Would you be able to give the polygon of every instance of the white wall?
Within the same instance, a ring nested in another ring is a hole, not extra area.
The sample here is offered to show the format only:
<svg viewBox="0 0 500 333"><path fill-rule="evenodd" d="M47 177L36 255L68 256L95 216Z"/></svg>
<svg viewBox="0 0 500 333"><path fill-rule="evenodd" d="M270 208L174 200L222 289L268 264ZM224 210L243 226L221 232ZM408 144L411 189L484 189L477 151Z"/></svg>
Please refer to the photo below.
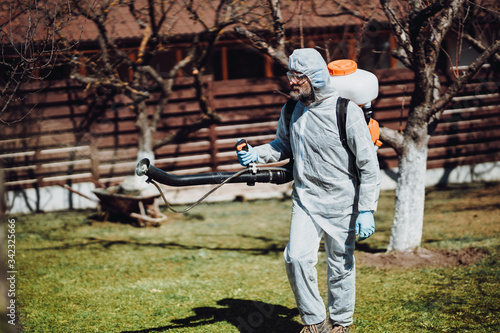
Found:
<svg viewBox="0 0 500 333"><path fill-rule="evenodd" d="M52 211L70 209L84 209L97 207L97 202L89 200L58 186L36 189L28 189L22 192L11 191L7 193L7 204L10 214L32 213L37 208L36 204L39 200L39 210L46 211ZM462 166L451 169L435 169L427 170L426 181L426 186L433 186L438 184L455 183L464 183L480 181L500 181L500 162L492 162L475 165ZM291 183L282 185L268 184L257 184L251 187L244 184L226 184L211 195L205 200L210 202L235 200L239 197L248 200L256 199L279 198L291 195ZM174 204L191 204L211 189L215 185L205 185L180 188L176 187L163 187L167 200ZM396 184L397 169L382 170L381 190L395 190ZM90 197L94 198L92 191L95 186L91 183L79 183L72 185L74 189Z"/></svg>
<svg viewBox="0 0 500 333"><path fill-rule="evenodd" d="M73 185L72 188L96 200L96 201L89 200L79 195L73 194L69 191L59 186L44 187L39 189L28 189L21 191L9 191L6 198L8 211L9 214L30 213L36 211L38 202L38 209L46 212L69 209L76 209L97 208L97 199L92 192L94 188L94 183L78 183Z"/></svg>

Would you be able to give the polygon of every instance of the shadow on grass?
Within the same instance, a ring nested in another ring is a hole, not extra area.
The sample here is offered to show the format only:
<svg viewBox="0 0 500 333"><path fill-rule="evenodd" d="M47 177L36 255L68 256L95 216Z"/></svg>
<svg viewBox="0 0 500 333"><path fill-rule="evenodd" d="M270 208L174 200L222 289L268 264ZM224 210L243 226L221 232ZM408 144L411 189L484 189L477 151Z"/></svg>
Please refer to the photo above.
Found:
<svg viewBox="0 0 500 333"><path fill-rule="evenodd" d="M41 251L48 250L65 250L73 248L83 248L94 245L99 245L106 249L118 245L129 245L141 247L156 247L166 249L197 250L224 251L230 251L243 252L258 255L267 255L273 253L282 253L286 246L286 241L282 242L274 240L270 238L249 236L247 235L238 235L243 238L252 238L267 243L260 247L252 247L248 248L240 247L214 247L191 244L190 245L173 242L156 243L150 242L142 242L129 239L105 239L93 237L88 237L83 239L83 242L72 243L68 243L53 247L35 248L29 250ZM387 249L376 248L367 243L356 242L356 251L371 253L385 252ZM324 253L324 244L322 239L319 251Z"/></svg>
<svg viewBox="0 0 500 333"><path fill-rule="evenodd" d="M261 247L251 247L247 248L241 247L214 247L191 244L191 245L172 242L155 243L151 242L142 242L129 239L119 240L121 239L104 239L92 237L86 237L82 242L68 243L52 247L34 248L29 250L43 251L48 250L65 250L75 248L83 248L94 245L99 245L106 249L118 245L128 245L140 247L156 247L166 249L196 250L225 251L232 251L243 252L258 255L267 255L271 253L279 253L283 252L286 245L279 242L275 242L268 238L268 244L265 244ZM245 237L252 237L250 236L242 236Z"/></svg>
<svg viewBox="0 0 500 333"><path fill-rule="evenodd" d="M292 309L279 305L275 305L258 301L244 300L238 299L226 298L217 302L218 307L204 307L194 308L195 315L182 319L173 320L171 325L153 328L149 328L133 331L123 331L120 333L144 333L161 332L178 328L190 328L203 326L213 324L219 322L227 322L235 326L239 332L250 333L257 333L290 332L299 331L302 326L293 319L299 314L296 308Z"/></svg>
<svg viewBox="0 0 500 333"><path fill-rule="evenodd" d="M213 247L197 245L190 245L173 242L160 243L144 242L140 242L132 240L114 240L89 237L82 242L76 243L67 243L62 245L51 247L37 248L29 249L37 251L54 250L65 250L75 248L84 248L93 245L99 245L106 249L118 245L130 245L140 247L156 247L164 249L197 250L224 251L229 251L242 252L257 255L267 255L273 253L278 254L284 251L286 244L287 243L273 242L269 239L269 243L261 247L252 247L248 248L240 247ZM356 251L370 253L386 252L386 249L376 248L367 243L360 243L356 242ZM322 241L319 251L324 253L324 246ZM252 237L250 236L246 236L242 235L242 237Z"/></svg>
<svg viewBox="0 0 500 333"><path fill-rule="evenodd" d="M372 247L369 243L357 242L356 243L356 251L360 252L373 253L379 253L386 252L387 250L383 248Z"/></svg>

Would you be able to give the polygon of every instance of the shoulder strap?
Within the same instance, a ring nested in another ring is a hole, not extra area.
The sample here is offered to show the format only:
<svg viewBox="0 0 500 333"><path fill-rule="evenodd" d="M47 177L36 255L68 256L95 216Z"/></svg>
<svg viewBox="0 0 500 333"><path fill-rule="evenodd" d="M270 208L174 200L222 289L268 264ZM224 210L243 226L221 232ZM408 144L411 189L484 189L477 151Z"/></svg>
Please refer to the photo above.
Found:
<svg viewBox="0 0 500 333"><path fill-rule="evenodd" d="M337 101L336 109L337 117L337 122L339 133L340 138L343 145L347 147L346 130L346 117L349 101L349 99L344 99L346 98L339 97Z"/></svg>
<svg viewBox="0 0 500 333"><path fill-rule="evenodd" d="M289 131L290 125L290 124L293 112L297 103L297 101L290 99L289 99L285 105L285 111L284 118L286 127ZM284 167L292 173L293 173L293 169L294 161L293 154L291 151L291 155L289 161Z"/></svg>
<svg viewBox="0 0 500 333"><path fill-rule="evenodd" d="M297 103L297 101L290 99L289 99L285 105L285 122L286 128L290 129L289 128L293 112Z"/></svg>

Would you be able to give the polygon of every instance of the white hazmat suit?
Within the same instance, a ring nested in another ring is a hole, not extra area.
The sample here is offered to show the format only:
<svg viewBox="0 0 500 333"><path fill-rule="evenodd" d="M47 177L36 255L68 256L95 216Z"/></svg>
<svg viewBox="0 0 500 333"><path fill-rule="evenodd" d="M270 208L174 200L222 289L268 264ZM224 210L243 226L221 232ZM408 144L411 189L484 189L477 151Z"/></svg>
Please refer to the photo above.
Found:
<svg viewBox="0 0 500 333"><path fill-rule="evenodd" d="M315 49L297 49L289 58L289 70L304 73L311 82L316 101L307 106L300 102L296 105L288 128L285 126L284 107L278 124L276 139L269 143L256 147L259 163L275 162L288 158L293 154L294 160L293 206L290 231L290 239L284 253L287 272L303 322L307 325L319 323L326 318L325 306L318 290L317 273L315 268L320 241L324 235L328 267L328 307L332 324L346 326L352 325L355 299L355 266L354 262L355 222L360 211L376 211L380 185L379 165L373 143L361 109L352 102L349 103L346 120L346 136L349 149L343 146L339 136L336 115L336 103L339 96L330 83L329 71L322 56Z"/></svg>

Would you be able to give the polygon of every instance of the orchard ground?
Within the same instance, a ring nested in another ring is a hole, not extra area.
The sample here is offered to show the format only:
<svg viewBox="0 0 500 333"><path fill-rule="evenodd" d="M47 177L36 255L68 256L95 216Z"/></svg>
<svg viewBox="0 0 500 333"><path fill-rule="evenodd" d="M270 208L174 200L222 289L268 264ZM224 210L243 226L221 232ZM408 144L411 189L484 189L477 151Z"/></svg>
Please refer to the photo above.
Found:
<svg viewBox="0 0 500 333"><path fill-rule="evenodd" d="M160 227L136 228L126 218L114 216L108 223L95 220L95 211L87 210L16 216L17 304L18 318L23 332L296 332L302 327L294 299L286 277L282 256L282 252L287 243L291 204L289 197L282 200L265 200L202 204L185 214L166 213L169 220ZM394 200L394 191L382 191L376 218L376 232L371 238L357 244L357 302L354 326L355 332L500 332L500 183L474 183L427 189L423 241L420 249L406 253L386 253L391 228ZM326 301L326 275L325 254L323 250L319 252L318 274L321 292Z"/></svg>

